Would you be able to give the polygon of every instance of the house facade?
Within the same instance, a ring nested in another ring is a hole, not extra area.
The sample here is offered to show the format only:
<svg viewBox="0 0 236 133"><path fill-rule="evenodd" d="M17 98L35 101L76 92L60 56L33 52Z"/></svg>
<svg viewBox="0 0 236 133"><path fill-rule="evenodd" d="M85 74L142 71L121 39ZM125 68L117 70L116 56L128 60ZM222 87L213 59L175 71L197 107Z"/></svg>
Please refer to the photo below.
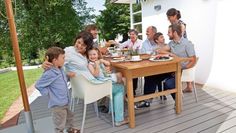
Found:
<svg viewBox="0 0 236 133"><path fill-rule="evenodd" d="M181 19L187 24L186 28L188 39L194 43L197 55L199 59L197 66L196 77L196 82L199 83L219 88L223 88L232 91L236 91L236 87L233 86L234 81L232 80L234 79L232 75L236 75L236 63L232 62L236 56L235 54L228 54L231 53L235 53L236 48L233 40L235 32L233 33L236 29L234 25L236 21L233 17L234 16L233 12L234 6L236 3L234 0L113 0L114 3L123 3L130 4L130 9L136 4L141 4L141 11L134 12L131 10L131 28L135 28L135 25L139 24L142 30L141 30L143 39L147 39L145 33L147 27L152 25L157 27L157 30L165 35L166 42L169 42L167 34L168 27L170 24L167 18L166 13L169 8L175 8L181 11ZM142 15L141 22L134 22L134 18L137 13L138 12Z"/></svg>

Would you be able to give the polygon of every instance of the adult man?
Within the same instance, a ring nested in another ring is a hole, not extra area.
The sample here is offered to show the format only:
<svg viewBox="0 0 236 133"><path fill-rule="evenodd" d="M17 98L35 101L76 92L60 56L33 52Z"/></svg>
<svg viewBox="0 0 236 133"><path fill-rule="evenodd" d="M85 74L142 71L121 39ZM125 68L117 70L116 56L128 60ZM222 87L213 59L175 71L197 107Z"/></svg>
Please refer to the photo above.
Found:
<svg viewBox="0 0 236 133"><path fill-rule="evenodd" d="M96 25L94 24L90 24L92 25L88 25L85 27L85 31L86 31L92 34L94 41L94 47L98 47L98 44L96 40L94 39L97 39L98 31L98 29Z"/></svg>
<svg viewBox="0 0 236 133"><path fill-rule="evenodd" d="M85 28L85 31L90 32L92 34L94 42L93 47L95 47L99 48L100 52L103 54L105 54L107 52L107 48L105 47L99 47L98 43L96 39L97 39L98 31L98 27L94 24L89 24L91 25L87 25Z"/></svg>
<svg viewBox="0 0 236 133"><path fill-rule="evenodd" d="M146 30L147 39L142 43L142 45L141 52L145 54L150 54L157 49L157 45L154 41L153 37L156 32L157 34L157 30L155 26L149 26Z"/></svg>
<svg viewBox="0 0 236 133"><path fill-rule="evenodd" d="M181 62L181 65L182 69L186 69L190 68L194 66L196 62L196 57L195 53L194 46L191 41L187 40L187 39L182 37L181 25L177 24L173 24L169 26L168 33L169 39L171 40L168 45L169 47L168 51L170 56L177 56L182 58L186 58L187 60L188 61ZM175 76L173 76L166 80L165 85L165 89L171 89L175 88ZM173 93L172 95L173 99L175 99L175 95Z"/></svg>
<svg viewBox="0 0 236 133"><path fill-rule="evenodd" d="M143 42L141 50L142 53L147 54L151 54L156 51L157 47L158 47L156 43L155 43L153 38L154 36L157 32L157 30L155 26L149 26L146 31L147 39ZM143 79L145 79L144 88L144 95L154 93L156 90L157 83L158 79L161 79L162 75L156 75L152 76L148 76ZM139 103L136 107L139 108L148 107L150 106L151 98L150 100L146 100Z"/></svg>

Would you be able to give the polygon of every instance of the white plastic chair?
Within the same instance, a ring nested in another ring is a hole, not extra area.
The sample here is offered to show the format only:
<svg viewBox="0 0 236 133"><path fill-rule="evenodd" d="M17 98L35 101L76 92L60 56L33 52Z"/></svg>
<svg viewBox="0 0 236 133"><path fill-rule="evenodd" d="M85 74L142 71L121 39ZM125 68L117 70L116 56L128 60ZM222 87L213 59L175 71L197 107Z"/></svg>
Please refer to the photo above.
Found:
<svg viewBox="0 0 236 133"><path fill-rule="evenodd" d="M198 102L197 93L195 83L195 73L196 65L193 67L188 69L184 69L182 72L181 76L181 80L182 84L184 82L192 82L194 93L195 97L195 101ZM162 92L164 89L164 84L166 80L166 79L161 82L162 84ZM161 99L161 103L165 102L163 101L165 100ZM184 97L183 92L182 93L182 97Z"/></svg>
<svg viewBox="0 0 236 133"><path fill-rule="evenodd" d="M194 67L187 69L185 69L182 71L181 82L192 82L194 93L195 97L195 101L198 102L197 93L195 85L195 74L196 64Z"/></svg>
<svg viewBox="0 0 236 133"><path fill-rule="evenodd" d="M81 76L77 76L70 79L72 90L72 96L73 100L75 98L83 99L84 101L84 108L82 124L81 129L81 133L83 133L84 126L86 114L86 110L87 104L94 103L95 103L94 105L97 116L99 116L98 113L97 100L98 100L106 96L109 96L110 100L112 119L112 125L114 128L114 116L113 111L112 92L112 82L110 81L105 81L104 83L100 84L93 84L93 83L88 81L84 76L80 75ZM74 106L74 103L72 103L72 106Z"/></svg>

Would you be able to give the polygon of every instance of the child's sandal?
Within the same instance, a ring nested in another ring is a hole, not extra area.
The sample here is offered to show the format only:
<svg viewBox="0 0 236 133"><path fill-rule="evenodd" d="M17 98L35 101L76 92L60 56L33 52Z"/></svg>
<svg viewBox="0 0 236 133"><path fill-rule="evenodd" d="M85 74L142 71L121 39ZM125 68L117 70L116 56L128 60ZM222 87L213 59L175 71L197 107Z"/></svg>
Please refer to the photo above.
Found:
<svg viewBox="0 0 236 133"><path fill-rule="evenodd" d="M67 131L67 133L80 133L80 130L78 129L73 128L69 128Z"/></svg>

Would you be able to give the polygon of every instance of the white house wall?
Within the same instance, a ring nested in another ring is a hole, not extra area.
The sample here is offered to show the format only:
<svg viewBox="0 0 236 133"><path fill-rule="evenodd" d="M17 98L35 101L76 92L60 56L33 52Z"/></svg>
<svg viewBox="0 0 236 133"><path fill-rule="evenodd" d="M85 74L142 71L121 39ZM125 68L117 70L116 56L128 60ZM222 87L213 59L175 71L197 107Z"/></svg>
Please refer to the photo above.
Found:
<svg viewBox="0 0 236 133"><path fill-rule="evenodd" d="M236 27L235 10L236 1L234 0L218 0L217 7L216 5L217 13L215 24L215 29L214 46L213 61L210 75L207 80L206 85L215 87L216 88L223 88L223 89L231 91L236 92L236 85L235 87L236 75L236 50L235 35Z"/></svg>
<svg viewBox="0 0 236 133"><path fill-rule="evenodd" d="M235 27L236 21L234 12L236 1L232 0L147 0L147 2L142 3L143 27L143 31L144 39L146 38L145 31L148 26L153 25L157 27L158 31L163 32L165 36L167 42L169 42L167 34L169 23L166 16L166 11L170 8L175 8L181 11L182 19L187 25L187 33L188 37L195 45L196 52L199 59L197 66L196 77L196 82L204 84L209 86L226 89L232 91L236 91L235 83L236 67L235 63L236 53L235 33L236 29ZM153 10L155 5L161 5L161 10L157 11Z"/></svg>

